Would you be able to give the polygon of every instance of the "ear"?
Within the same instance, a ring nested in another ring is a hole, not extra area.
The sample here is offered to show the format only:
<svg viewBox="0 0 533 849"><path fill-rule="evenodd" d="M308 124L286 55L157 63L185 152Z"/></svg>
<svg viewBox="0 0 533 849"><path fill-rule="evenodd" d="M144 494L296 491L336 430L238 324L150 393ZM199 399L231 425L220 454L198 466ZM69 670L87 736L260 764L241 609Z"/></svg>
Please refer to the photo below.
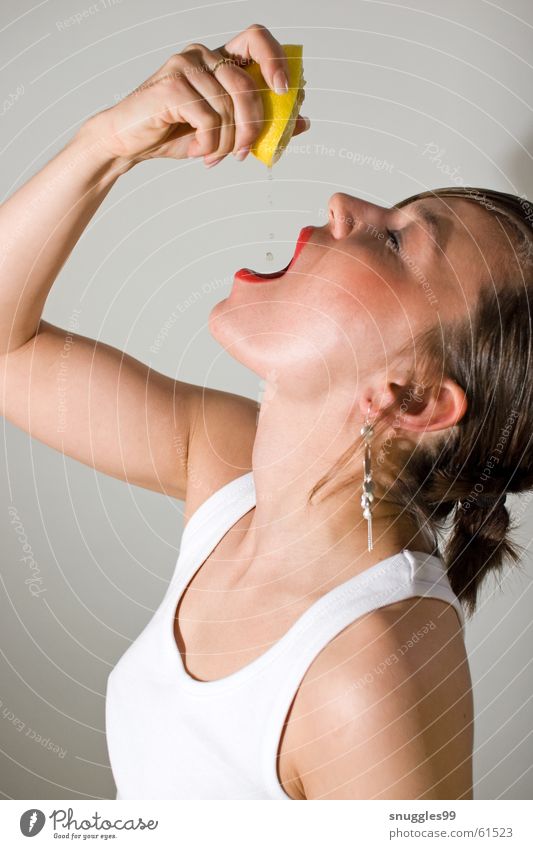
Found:
<svg viewBox="0 0 533 849"><path fill-rule="evenodd" d="M394 407L391 416L399 430L414 432L427 432L442 430L452 427L464 416L468 406L466 395L463 389L453 380L446 378L437 386L426 387L408 386L390 382L378 392L367 391L360 400L361 413L365 415L371 402L376 409L381 409L394 402Z"/></svg>
<svg viewBox="0 0 533 849"><path fill-rule="evenodd" d="M468 404L465 392L456 382L446 377L438 386L419 388L414 387L410 395L406 391L406 387L390 386L391 391L398 395L398 389L405 400L400 400L398 405L399 425L400 429L413 432L430 432L448 429L456 425L466 413Z"/></svg>

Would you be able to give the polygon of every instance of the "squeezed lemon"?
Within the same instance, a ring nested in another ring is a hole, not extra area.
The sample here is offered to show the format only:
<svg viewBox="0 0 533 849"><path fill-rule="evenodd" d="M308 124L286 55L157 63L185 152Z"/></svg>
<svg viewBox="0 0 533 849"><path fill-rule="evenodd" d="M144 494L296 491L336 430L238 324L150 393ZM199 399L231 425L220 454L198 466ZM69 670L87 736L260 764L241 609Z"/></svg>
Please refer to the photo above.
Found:
<svg viewBox="0 0 533 849"><path fill-rule="evenodd" d="M288 92L281 94L277 94L271 90L265 81L258 63L253 62L243 68L250 74L256 83L260 92L263 104L264 114L264 125L259 135L249 150L253 155L270 168L279 159L291 138L299 111L305 96L304 89L306 81L303 77L303 45L286 44L282 46L288 61Z"/></svg>

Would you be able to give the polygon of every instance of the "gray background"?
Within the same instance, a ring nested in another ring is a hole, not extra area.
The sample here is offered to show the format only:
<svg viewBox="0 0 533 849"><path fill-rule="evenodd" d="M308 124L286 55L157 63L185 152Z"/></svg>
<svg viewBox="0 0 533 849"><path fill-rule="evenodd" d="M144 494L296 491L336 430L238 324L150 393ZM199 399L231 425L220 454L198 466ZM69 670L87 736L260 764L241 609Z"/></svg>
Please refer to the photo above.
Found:
<svg viewBox="0 0 533 849"><path fill-rule="evenodd" d="M532 89L533 8L527 0L507 0L504 8L482 0L393 2L274 0L265 5L245 0L194 5L183 0L70 2L3 0L0 15L0 133L2 197L9 195L56 153L85 118L117 101L192 40L216 47L253 22L266 24L280 41L303 43L307 84L303 113L312 117L312 131L297 138L275 169L270 207L265 167L251 157L242 164L227 160L208 172L201 162L154 161L143 163L122 178L100 208L53 287L44 312L45 319L68 328L79 309L79 332L109 342L175 378L261 398L261 381L224 352L210 336L205 323L211 306L227 294L234 270L245 265L265 271L282 267L292 255L297 233L306 223L323 224L328 197L339 189L386 206L419 190L457 183L489 186L533 197L531 93ZM109 671L151 616L163 596L178 553L184 504L112 479L59 454L2 419L0 507L0 744L1 794L4 798L60 799L115 798L104 733L104 691ZM528 552L521 567L486 586L478 614L466 630L475 693L475 797L481 799L531 799L533 781L531 628L532 560ZM25 582L29 575L8 509L15 508L39 570L41 595L32 597ZM512 501L521 526L517 537L527 547L532 533L533 507L527 498ZM149 349L167 321L171 330L156 354ZM64 27L65 18L89 9L83 22ZM265 241L275 255L270 267L265 261ZM43 747L48 738L60 751Z"/></svg>

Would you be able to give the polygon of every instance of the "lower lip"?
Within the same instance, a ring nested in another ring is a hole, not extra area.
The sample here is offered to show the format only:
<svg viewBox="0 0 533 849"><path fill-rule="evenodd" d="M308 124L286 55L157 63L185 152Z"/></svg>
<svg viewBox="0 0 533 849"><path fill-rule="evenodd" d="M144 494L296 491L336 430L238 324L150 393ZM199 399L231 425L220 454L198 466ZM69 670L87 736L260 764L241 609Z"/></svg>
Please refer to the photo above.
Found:
<svg viewBox="0 0 533 849"><path fill-rule="evenodd" d="M267 273L259 275L247 268L240 269L235 273L235 278L247 283L264 283L270 279L278 279L284 276L290 269L299 255L304 245L308 240L314 228L311 224L303 228L300 232L297 242L294 254L290 262L286 268L279 272Z"/></svg>

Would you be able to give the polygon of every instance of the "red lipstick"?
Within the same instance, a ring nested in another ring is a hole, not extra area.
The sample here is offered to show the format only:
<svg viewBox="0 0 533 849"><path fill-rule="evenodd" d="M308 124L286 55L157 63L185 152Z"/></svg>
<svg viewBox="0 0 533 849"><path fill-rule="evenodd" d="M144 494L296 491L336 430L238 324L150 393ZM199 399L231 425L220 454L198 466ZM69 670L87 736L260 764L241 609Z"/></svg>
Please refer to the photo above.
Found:
<svg viewBox="0 0 533 849"><path fill-rule="evenodd" d="M292 266L299 255L304 245L309 239L314 228L311 224L301 229L298 237L293 257L288 264L284 268L277 272L260 274L248 268L239 269L235 274L235 278L244 282L251 283L262 283L266 280L282 277Z"/></svg>

